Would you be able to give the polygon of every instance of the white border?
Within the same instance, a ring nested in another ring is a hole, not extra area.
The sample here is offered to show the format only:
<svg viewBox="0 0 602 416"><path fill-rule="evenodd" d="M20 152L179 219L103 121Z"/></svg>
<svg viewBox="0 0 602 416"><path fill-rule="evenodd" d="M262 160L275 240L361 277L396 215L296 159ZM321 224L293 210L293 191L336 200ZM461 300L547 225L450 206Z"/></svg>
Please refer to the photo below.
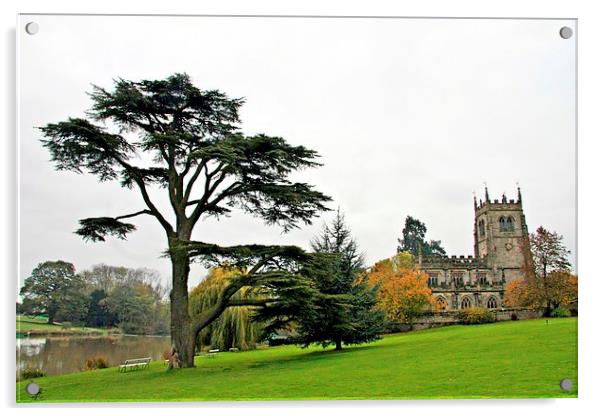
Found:
<svg viewBox="0 0 602 416"><path fill-rule="evenodd" d="M55 0L51 2L40 0L4 0L0 5L3 34L2 84L5 97L1 104L1 127L4 133L0 143L0 153L3 157L2 192L2 253L4 310L1 333L7 335L3 344L3 405L10 408L9 413L25 414L36 413L70 415L81 415L81 409L75 406L57 405L50 407L15 406L14 364L14 305L17 278L16 267L16 156L15 61L15 25L17 13L189 14L286 15L407 16L579 18L579 24L579 159L578 174L579 180L578 215L581 226L579 233L580 310L579 327L579 399L551 400L439 401L387 402L293 402L214 404L143 405L146 414L162 414L172 408L181 414L205 413L218 414L296 414L335 412L350 414L365 414L373 408L384 414L415 413L456 415L483 414L492 415L514 413L518 410L556 415L597 413L602 402L598 387L602 372L600 364L600 314L595 296L602 293L598 266L600 231L601 188L599 182L602 131L600 127L602 91L601 87L602 63L600 44L602 37L602 16L595 1L513 0L490 2L475 0L445 0L396 2L372 0L334 0L329 2L312 0L283 2L275 0L247 1L196 2L153 0L138 1L108 0L89 2L70 0ZM109 408L135 414L137 405L86 406L89 414L105 414Z"/></svg>

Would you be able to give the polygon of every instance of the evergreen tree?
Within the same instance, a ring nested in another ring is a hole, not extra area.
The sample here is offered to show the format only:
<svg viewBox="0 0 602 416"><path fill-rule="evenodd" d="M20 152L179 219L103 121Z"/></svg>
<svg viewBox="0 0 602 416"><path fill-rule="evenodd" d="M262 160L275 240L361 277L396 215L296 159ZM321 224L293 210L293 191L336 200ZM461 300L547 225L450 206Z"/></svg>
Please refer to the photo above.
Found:
<svg viewBox="0 0 602 416"><path fill-rule="evenodd" d="M168 256L173 266L170 299L171 339L183 367L193 367L197 335L229 306L229 298L242 288L265 279L267 275L261 271L271 267L275 260L300 253L289 247L242 246L224 247L192 240L193 232L203 218L227 216L235 207L259 218L269 225L277 225L288 231L302 224L310 224L312 219L326 209L325 203L331 199L306 183L291 181L291 174L299 170L319 166L317 152L302 146L292 146L282 138L260 134L248 136L241 132L239 110L245 100L241 98L231 98L217 90L202 90L194 86L187 74L175 74L165 79L136 81L117 79L112 91L94 85L91 95L92 107L85 118L71 118L42 127L43 145L49 150L56 169L95 175L99 181L118 181L123 188L139 192L141 207L124 214L81 219L77 234L87 240L103 242L108 235L123 239L137 228L129 220L143 215L153 218L165 232ZM203 258L236 257L245 264L250 258L256 260L248 275L225 288L217 304L196 316L191 316L188 301L188 282L192 255ZM170 208L164 209L158 202L158 193L151 192L152 188L160 189ZM289 274L288 279L296 279L296 274Z"/></svg>
<svg viewBox="0 0 602 416"><path fill-rule="evenodd" d="M424 256L437 255L445 256L446 252L442 245L440 240L434 240L426 241L425 236L426 236L427 228L425 224L418 219L411 217L407 215L402 233L402 238L397 240L399 244L396 252L408 252L417 257L421 254Z"/></svg>
<svg viewBox="0 0 602 416"><path fill-rule="evenodd" d="M303 268L302 273L312 280L319 293L315 302L313 313L301 317L299 326L300 342L307 346L312 343L318 343L325 347L334 343L336 350L341 350L343 344L354 344L368 342L378 339L384 324L384 314L375 308L378 288L370 285L364 272L364 259L344 220L343 214L338 210L332 223L324 225L322 232L310 243L315 253Z"/></svg>

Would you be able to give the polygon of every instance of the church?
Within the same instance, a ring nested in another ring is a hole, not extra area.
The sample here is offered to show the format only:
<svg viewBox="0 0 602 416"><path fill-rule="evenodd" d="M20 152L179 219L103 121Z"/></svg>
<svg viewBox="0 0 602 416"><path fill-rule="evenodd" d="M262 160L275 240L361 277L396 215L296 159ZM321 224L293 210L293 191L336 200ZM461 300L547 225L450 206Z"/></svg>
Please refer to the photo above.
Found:
<svg viewBox="0 0 602 416"><path fill-rule="evenodd" d="M507 199L505 194L501 199L490 200L487 188L485 188L485 200L478 201L474 196L474 255L442 256L438 255L426 256L418 256L418 267L428 274L428 283L439 310L455 310L473 307L485 307L491 309L501 308L503 304L505 286L510 282L521 277L525 263L530 252L528 248L528 230L523 211L521 191L519 186L517 199Z"/></svg>

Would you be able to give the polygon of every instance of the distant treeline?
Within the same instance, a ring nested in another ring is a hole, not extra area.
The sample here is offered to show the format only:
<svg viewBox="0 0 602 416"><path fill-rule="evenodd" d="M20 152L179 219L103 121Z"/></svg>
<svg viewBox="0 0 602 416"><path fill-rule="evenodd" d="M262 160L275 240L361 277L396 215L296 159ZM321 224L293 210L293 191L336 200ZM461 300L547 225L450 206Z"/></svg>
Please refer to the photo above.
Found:
<svg viewBox="0 0 602 416"><path fill-rule="evenodd" d="M102 264L96 265L90 269L77 273L73 264L59 260L40 263L25 281L21 291L22 303L17 303L17 312L26 315L44 314L48 316L48 322L68 322L72 325L83 325L91 327L119 328L123 333L169 335L169 303L167 299L168 288L162 285L158 271L145 268L132 269Z"/></svg>

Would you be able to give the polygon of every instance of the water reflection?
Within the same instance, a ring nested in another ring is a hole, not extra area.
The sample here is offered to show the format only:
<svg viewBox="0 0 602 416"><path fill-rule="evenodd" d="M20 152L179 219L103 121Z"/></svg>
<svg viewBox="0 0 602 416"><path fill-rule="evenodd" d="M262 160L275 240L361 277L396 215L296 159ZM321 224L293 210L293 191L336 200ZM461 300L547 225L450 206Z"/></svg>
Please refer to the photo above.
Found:
<svg viewBox="0 0 602 416"><path fill-rule="evenodd" d="M48 375L55 375L83 371L86 359L100 356L106 359L111 367L119 365L128 358L135 358L150 357L154 360L162 360L162 353L170 348L170 337L129 336L86 337L65 336L67 337L30 337L17 339L17 371L26 368L40 368Z"/></svg>

